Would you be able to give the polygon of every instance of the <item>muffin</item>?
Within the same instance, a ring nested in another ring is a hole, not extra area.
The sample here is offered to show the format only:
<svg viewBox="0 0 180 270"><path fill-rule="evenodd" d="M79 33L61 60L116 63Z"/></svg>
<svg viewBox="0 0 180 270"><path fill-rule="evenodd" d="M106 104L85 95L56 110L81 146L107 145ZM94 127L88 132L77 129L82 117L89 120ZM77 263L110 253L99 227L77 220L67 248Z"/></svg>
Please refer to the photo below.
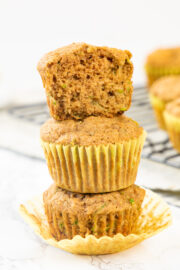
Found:
<svg viewBox="0 0 180 270"><path fill-rule="evenodd" d="M173 101L167 105L164 113L164 117L166 125L167 130L169 135L170 140L174 148L180 153L180 98L174 101Z"/></svg>
<svg viewBox="0 0 180 270"><path fill-rule="evenodd" d="M159 79L155 82L153 84L150 88L150 100L155 113L156 118L160 128L165 129L166 129L163 113L165 109L165 106L170 102L180 97L180 76L170 75L172 76L167 76Z"/></svg>
<svg viewBox="0 0 180 270"><path fill-rule="evenodd" d="M45 211L52 236L57 240L68 239L72 239L74 236L79 235L85 237L90 234L95 236L98 238L106 235L111 237L118 233L125 235L132 233L135 227L137 218L138 218L141 212L141 207L145 194L145 190L135 185L133 185L121 191L117 191L109 193L99 194L83 194L70 192L52 185L48 190L44 192L43 198Z"/></svg>
<svg viewBox="0 0 180 270"><path fill-rule="evenodd" d="M19 211L25 222L26 222L31 226L34 231L45 243L72 253L77 254L95 255L110 254L118 252L131 248L136 245L148 238L153 236L162 231L169 226L172 222L172 216L171 211L168 205L164 200L152 191L146 189L144 198L141 206L142 210L136 221L135 220L136 225L133 224L133 229L131 234L125 235L119 233L113 236L113 237L106 235L99 238L91 234L87 235L84 237L77 235L71 239L65 239L58 241L54 238L50 232L49 224L45 212L43 200L42 195L36 196L20 205ZM132 199L130 203L133 203Z"/></svg>
<svg viewBox="0 0 180 270"><path fill-rule="evenodd" d="M160 49L156 50L150 54L147 58L145 66L148 81L148 85L151 86L152 83L160 77L168 75L175 75L180 74L180 47L176 47L178 48L172 48Z"/></svg>
<svg viewBox="0 0 180 270"><path fill-rule="evenodd" d="M138 123L123 115L114 118L98 117L91 116L81 121L70 120L58 121L52 119L48 120L41 128L40 134L41 140L50 174L54 180L57 186L74 192L89 193L95 193L108 192L125 188L133 184L135 181L145 136L143 128L138 125Z"/></svg>
<svg viewBox="0 0 180 270"><path fill-rule="evenodd" d="M133 87L131 81L133 70L133 66L130 60L131 56L130 52L126 50L124 51L112 48L91 46L84 43L74 43L70 45L56 50L45 55L40 61L38 65L38 70L41 76L45 90L46 88L47 101L50 111L51 116L57 120L78 119L82 119L89 116L101 116L112 117L120 114L127 110L130 106Z"/></svg>

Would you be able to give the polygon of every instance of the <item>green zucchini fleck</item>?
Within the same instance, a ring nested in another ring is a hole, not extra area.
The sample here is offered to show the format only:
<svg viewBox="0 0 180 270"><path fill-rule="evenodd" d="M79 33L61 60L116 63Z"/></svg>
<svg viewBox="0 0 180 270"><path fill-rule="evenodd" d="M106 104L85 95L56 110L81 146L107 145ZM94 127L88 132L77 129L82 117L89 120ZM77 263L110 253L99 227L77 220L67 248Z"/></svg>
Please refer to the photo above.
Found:
<svg viewBox="0 0 180 270"><path fill-rule="evenodd" d="M126 111L128 109L126 108L120 108L121 111Z"/></svg>
<svg viewBox="0 0 180 270"><path fill-rule="evenodd" d="M64 90L67 86L66 84L62 84L61 86Z"/></svg>
<svg viewBox="0 0 180 270"><path fill-rule="evenodd" d="M76 219L73 224L73 225L77 225L78 224L78 220Z"/></svg>
<svg viewBox="0 0 180 270"><path fill-rule="evenodd" d="M132 205L133 205L135 201L134 200L133 198L130 198L129 201L131 204Z"/></svg>
<svg viewBox="0 0 180 270"><path fill-rule="evenodd" d="M124 92L124 90L123 89L119 89L115 91L119 93L120 93L120 94Z"/></svg>
<svg viewBox="0 0 180 270"><path fill-rule="evenodd" d="M60 224L59 222L60 231L62 232L64 228L64 225L62 221Z"/></svg>

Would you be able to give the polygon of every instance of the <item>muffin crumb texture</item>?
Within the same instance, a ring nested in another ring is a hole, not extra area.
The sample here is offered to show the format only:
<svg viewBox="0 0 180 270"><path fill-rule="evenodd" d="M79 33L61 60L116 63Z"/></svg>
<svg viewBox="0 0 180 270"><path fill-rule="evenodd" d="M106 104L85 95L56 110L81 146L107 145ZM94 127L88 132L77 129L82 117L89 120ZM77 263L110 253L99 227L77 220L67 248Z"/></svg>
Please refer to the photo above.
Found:
<svg viewBox="0 0 180 270"><path fill-rule="evenodd" d="M131 52L111 48L91 46L84 43L73 44L56 50L45 55L40 61L38 65L38 70L41 76L47 95L47 102L49 106L51 115L55 120L76 119L82 119L88 116L102 116L111 117L120 114L129 109L131 102L132 90L133 90L131 78L133 71L133 66L130 60L131 56Z"/></svg>

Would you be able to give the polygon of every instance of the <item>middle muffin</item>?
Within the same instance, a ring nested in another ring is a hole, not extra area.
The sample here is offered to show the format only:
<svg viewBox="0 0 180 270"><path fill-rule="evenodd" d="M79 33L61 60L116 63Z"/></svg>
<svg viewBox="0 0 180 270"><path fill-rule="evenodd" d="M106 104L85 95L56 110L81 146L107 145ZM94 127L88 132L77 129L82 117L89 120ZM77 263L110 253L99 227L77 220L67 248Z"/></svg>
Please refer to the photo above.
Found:
<svg viewBox="0 0 180 270"><path fill-rule="evenodd" d="M123 115L114 118L96 117L91 116L81 121L70 120L58 121L52 119L48 120L41 128L41 140L50 173L57 186L70 191L84 193L94 193L109 192L126 188L135 182L141 153L145 138L145 133L143 129L138 123Z"/></svg>

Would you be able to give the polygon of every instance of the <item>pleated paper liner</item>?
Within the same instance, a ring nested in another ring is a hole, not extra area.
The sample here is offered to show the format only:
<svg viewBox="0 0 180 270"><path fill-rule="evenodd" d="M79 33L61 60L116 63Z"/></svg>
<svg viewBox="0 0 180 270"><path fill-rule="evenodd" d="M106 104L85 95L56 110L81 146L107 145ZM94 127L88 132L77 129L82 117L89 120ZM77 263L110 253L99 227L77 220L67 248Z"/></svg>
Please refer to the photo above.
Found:
<svg viewBox="0 0 180 270"><path fill-rule="evenodd" d="M163 115L165 108L166 105L165 102L164 102L155 96L151 94L148 96L150 96L150 100L152 107L154 111L155 117L157 121L158 125L161 129L166 130L166 125L164 119L164 115Z"/></svg>
<svg viewBox="0 0 180 270"><path fill-rule="evenodd" d="M109 192L126 188L135 182L141 153L145 138L146 133L143 131L142 135L136 139L116 144L113 144L94 146L62 145L58 144L49 143L41 141L42 146L44 150L45 155L50 174L54 180L57 186L70 191L84 193L96 193Z"/></svg>
<svg viewBox="0 0 180 270"><path fill-rule="evenodd" d="M174 68L170 67L171 68L163 67L159 68L151 67L147 65L146 64L145 68L147 76L148 82L148 86L150 87L153 83L155 81L159 78L163 76L172 75L179 75L180 73L180 66L179 68L175 67Z"/></svg>
<svg viewBox="0 0 180 270"><path fill-rule="evenodd" d="M166 127L169 137L170 140L174 148L180 153L180 119L170 114L166 111L164 113L164 118L166 123Z"/></svg>
<svg viewBox="0 0 180 270"><path fill-rule="evenodd" d="M84 238L80 236L76 236L71 240L68 239L57 241L52 236L50 232L49 227L44 211L42 196L37 197L20 206L20 212L22 216L30 226L32 226L35 232L47 243L51 245L69 252L77 254L97 255L102 254L107 254L119 252L132 247L136 245L142 241L160 232L166 228L171 224L172 218L170 209L166 203L156 194L146 189L146 193L142 208L142 212L138 219L134 233L124 236L121 234L117 234L112 237L105 236L98 238L92 235L88 235Z"/></svg>

